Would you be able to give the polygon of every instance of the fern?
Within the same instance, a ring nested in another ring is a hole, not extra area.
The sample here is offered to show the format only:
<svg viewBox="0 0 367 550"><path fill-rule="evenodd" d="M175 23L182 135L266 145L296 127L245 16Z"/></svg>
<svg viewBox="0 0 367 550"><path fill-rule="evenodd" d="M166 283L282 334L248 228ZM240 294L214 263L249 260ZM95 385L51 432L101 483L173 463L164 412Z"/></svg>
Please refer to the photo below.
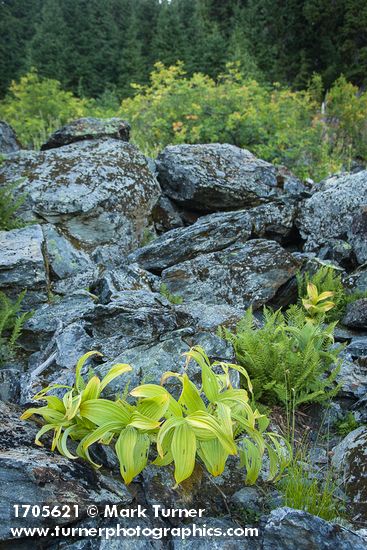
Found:
<svg viewBox="0 0 367 550"><path fill-rule="evenodd" d="M306 402L321 402L332 397L338 392L339 388L334 381L340 369L339 353L344 346L335 346L333 335L336 322L326 326L307 321L305 313L299 306L291 306L284 315L280 310L275 312L267 308L263 310L264 322L262 327L257 327L251 308L247 311L245 317L238 323L235 333L220 327L218 335L231 342L234 347L237 360L248 372L253 382L255 400L260 400L268 404L280 403L288 408L292 403L296 406Z"/></svg>
<svg viewBox="0 0 367 550"><path fill-rule="evenodd" d="M26 321L32 316L32 312L21 312L22 304L26 291L23 291L14 302L2 292L0 292L0 366L13 358L17 343L21 335L23 327Z"/></svg>

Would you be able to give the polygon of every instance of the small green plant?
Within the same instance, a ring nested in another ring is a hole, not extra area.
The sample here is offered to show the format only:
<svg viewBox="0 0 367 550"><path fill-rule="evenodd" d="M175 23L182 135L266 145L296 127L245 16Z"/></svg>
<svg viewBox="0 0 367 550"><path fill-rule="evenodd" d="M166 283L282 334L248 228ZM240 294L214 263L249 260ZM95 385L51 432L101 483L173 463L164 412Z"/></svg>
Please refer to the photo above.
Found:
<svg viewBox="0 0 367 550"><path fill-rule="evenodd" d="M321 479L314 470L314 466L310 462L309 454L304 452L298 452L294 457L288 467L284 475L277 485L277 487L283 496L285 506L305 511L329 521L338 518L343 515L343 502L336 496L339 488L338 484L333 476L331 471L327 471L325 476Z"/></svg>
<svg viewBox="0 0 367 550"><path fill-rule="evenodd" d="M156 238L156 235L150 229L146 228L145 228L143 232L143 233L140 244L141 247L147 246L149 244Z"/></svg>
<svg viewBox="0 0 367 550"><path fill-rule="evenodd" d="M335 427L337 434L341 436L345 436L347 435L352 431L358 428L362 424L359 424L355 418L355 417L352 412L351 413L350 411L346 413L345 417L339 420L335 423Z"/></svg>
<svg viewBox="0 0 367 550"><path fill-rule="evenodd" d="M80 373L87 359L99 352L91 351L79 360L76 369L76 381L73 387L56 385L46 388L36 395L34 399L47 401L44 407L28 409L22 416L24 420L35 414L42 417L45 422L36 436L36 442L39 446L41 436L50 431L54 433L51 448L71 459L82 457L98 467L91 459L88 449L96 442L113 446L119 461L121 475L127 485L146 467L150 450L157 455L153 462L156 466L166 466L174 462L174 475L177 485L191 476L198 457L213 476L222 474L229 455L239 455L241 464L246 468L246 480L248 484L254 484L260 473L264 456L267 452L270 462L269 480L277 480L291 460L291 450L289 445L280 435L266 431L270 420L251 407L249 397L253 387L246 371L238 365L216 362L211 364L202 347L195 347L185 354L188 362L193 359L200 366L202 387L198 389L189 378L186 372L182 374L168 372L163 375L161 385L143 384L132 390L129 394L137 400L133 405L122 397L112 401L101 398L101 392L113 379L130 370L131 366L124 364L115 365L101 381L97 376L92 376L87 383ZM231 387L229 373L230 369L238 370L247 381L248 391ZM173 397L163 385L171 377L177 378L183 387L178 401ZM68 438L79 442L74 455L68 448ZM63 399L49 393L61 388L67 389ZM222 374L216 374L214 368L220 369Z"/></svg>
<svg viewBox="0 0 367 550"><path fill-rule="evenodd" d="M181 296L172 294L168 289L167 285L164 282L160 287L160 293L169 301L173 304L179 305L183 303L183 299Z"/></svg>
<svg viewBox="0 0 367 550"><path fill-rule="evenodd" d="M17 184L8 184L0 186L0 230L8 231L14 229L22 227L25 225L23 221L16 217L16 213L19 208L23 203L25 199L25 195L22 195L16 198L14 196L14 190L17 186Z"/></svg>
<svg viewBox="0 0 367 550"><path fill-rule="evenodd" d="M308 292L309 284L316 287L319 298L327 293L332 293L332 300L333 306L322 312L320 307L326 303L316 304L316 311L313 307L313 312L320 317L320 313L324 315L324 321L329 322L338 321L344 316L347 305L361 298L367 297L367 292L357 291L352 291L344 286L341 275L337 268L330 266L322 265L315 273L311 274L307 272L304 274L297 273L298 293L300 303L310 304Z"/></svg>
<svg viewBox="0 0 367 550"><path fill-rule="evenodd" d="M262 328L257 327L251 307L246 313L244 317L238 324L234 333L225 328L219 329L219 335L233 344L237 360L248 372L253 382L255 399L270 404L280 403L289 410L307 402L321 402L334 397L340 388L334 383L340 368L339 354L344 346L334 346L333 334L335 323L326 326L308 320L304 311L297 306L291 306L284 315L280 310L275 312L265 307L263 311L264 321Z"/></svg>
<svg viewBox="0 0 367 550"><path fill-rule="evenodd" d="M4 365L7 361L12 360L17 346L17 342L21 334L24 323L32 316L32 312L21 312L22 304L25 294L24 290L15 301L13 301L7 297L5 293L0 292L0 366Z"/></svg>
<svg viewBox="0 0 367 550"><path fill-rule="evenodd" d="M325 314L329 311L335 306L334 302L328 300L328 298L332 298L334 294L332 291L326 291L319 293L316 285L312 283L307 283L307 297L302 299L302 304L308 314L307 319L313 322L319 318L323 318Z"/></svg>

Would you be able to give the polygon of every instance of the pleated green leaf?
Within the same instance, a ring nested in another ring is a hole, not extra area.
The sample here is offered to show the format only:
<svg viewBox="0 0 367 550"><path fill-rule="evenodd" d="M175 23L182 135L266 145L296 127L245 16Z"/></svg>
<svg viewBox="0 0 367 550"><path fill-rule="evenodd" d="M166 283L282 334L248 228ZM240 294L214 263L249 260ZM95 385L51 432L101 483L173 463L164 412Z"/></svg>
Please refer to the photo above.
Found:
<svg viewBox="0 0 367 550"><path fill-rule="evenodd" d="M101 383L98 377L97 376L93 376L89 381L86 386L81 395L81 399L82 401L86 401L98 398L101 392Z"/></svg>
<svg viewBox="0 0 367 550"><path fill-rule="evenodd" d="M230 454L237 455L237 447L230 433L226 433L215 418L209 414L202 411L199 411L190 415L186 419L189 424L193 429L196 436L199 440L210 440L212 437L207 438L209 433L219 440L225 450Z"/></svg>
<svg viewBox="0 0 367 550"><path fill-rule="evenodd" d="M154 430L160 427L160 422L157 421L147 417L137 411L136 411L132 413L129 423L129 425L142 430Z"/></svg>
<svg viewBox="0 0 367 550"><path fill-rule="evenodd" d="M104 438L107 434L114 433L119 433L121 429L121 422L111 421L100 426L90 433L83 438L79 444L76 451L78 455L82 458L86 459L96 467L98 468L101 466L91 460L88 449L91 445L99 441Z"/></svg>
<svg viewBox="0 0 367 550"><path fill-rule="evenodd" d="M122 427L124 427L129 423L131 415L129 411L121 403L117 403L104 399L91 399L80 404L80 416L89 420L98 426L101 426L108 422L119 422Z"/></svg>
<svg viewBox="0 0 367 550"><path fill-rule="evenodd" d="M98 355L98 356L102 356L102 353L94 350L90 351L85 354L77 361L76 368L75 386L78 392L80 392L84 389L86 384L85 383L83 378L81 375L81 371L83 367L86 362L90 357Z"/></svg>
<svg viewBox="0 0 367 550"><path fill-rule="evenodd" d="M171 449L175 467L174 476L177 484L181 483L184 480L191 476L195 465L196 447L196 438L193 431L187 422L183 422L175 427L172 440Z"/></svg>
<svg viewBox="0 0 367 550"><path fill-rule="evenodd" d="M146 417L157 421L161 419L165 414L169 406L169 394L161 394L163 395L152 398L148 398L144 399L139 403L137 407L137 411Z"/></svg>
<svg viewBox="0 0 367 550"><path fill-rule="evenodd" d="M179 403L184 409L187 414L193 413L199 410L204 411L206 410L205 404L201 398L198 390L194 384L190 380L186 373L181 377L182 385L183 385L182 392L179 399Z"/></svg>
<svg viewBox="0 0 367 550"><path fill-rule="evenodd" d="M203 461L207 469L213 476L217 476L223 473L228 456L229 456L221 444L218 439L214 439L210 441L200 441L198 449L198 453L200 457Z"/></svg>
<svg viewBox="0 0 367 550"><path fill-rule="evenodd" d="M146 466L150 442L149 437L145 434L141 434L134 427L129 426L123 430L122 430L116 442L115 449L120 465L120 471L125 483L129 484L144 468Z"/></svg>
<svg viewBox="0 0 367 550"><path fill-rule="evenodd" d="M165 445L164 447L165 438L169 436L170 432L174 429L179 425L186 421L182 418L172 417L165 421L163 425L161 426L157 436L157 447L158 453L163 459L165 452Z"/></svg>
<svg viewBox="0 0 367 550"><path fill-rule="evenodd" d="M153 398L165 395L167 395L169 399L169 403L168 410L173 416L182 416L182 411L181 407L177 401L172 397L166 389L160 386L153 384L144 384L146 385L141 385L133 389L130 393L133 397L142 398Z"/></svg>
<svg viewBox="0 0 367 550"><path fill-rule="evenodd" d="M100 389L101 393L105 387L112 381L116 378L127 372L128 372L132 371L132 367L130 365L126 364L115 364L104 377L101 382Z"/></svg>

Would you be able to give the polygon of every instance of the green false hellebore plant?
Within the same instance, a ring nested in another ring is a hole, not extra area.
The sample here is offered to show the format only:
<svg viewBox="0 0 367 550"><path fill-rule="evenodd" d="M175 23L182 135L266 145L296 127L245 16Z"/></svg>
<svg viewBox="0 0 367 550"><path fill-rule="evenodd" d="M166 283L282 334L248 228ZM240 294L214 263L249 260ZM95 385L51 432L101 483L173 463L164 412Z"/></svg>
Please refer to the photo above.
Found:
<svg viewBox="0 0 367 550"><path fill-rule="evenodd" d="M135 404L131 404L125 399L119 398L113 401L101 398L101 392L115 378L133 369L127 364L116 364L101 381L96 375L86 382L80 373L87 359L99 352L92 351L84 355L77 363L75 387L56 385L47 387L35 396L35 400L45 400L48 404L40 408L31 408L22 415L23 420L35 414L41 416L46 423L37 434L35 444L42 445L39 438L52 429L54 434L51 449L71 459L80 457L99 467L90 457L89 448L96 442L107 445L113 445L120 464L121 476L127 485L146 467L153 443L156 449L153 465L164 466L174 463L174 476L177 484L190 477L198 457L213 476L222 474L229 455L239 455L241 464L246 468L246 483L251 484L255 483L260 473L265 451L270 459L269 480L278 479L290 461L291 451L285 440L276 433L266 432L269 422L267 417L251 407L248 392L252 394L252 385L247 373L242 367L234 364L218 362L211 364L204 350L198 346L186 353L186 368L190 360L194 360L201 369L201 386L200 390L189 378L185 369L183 374L168 372L163 375L161 385L149 384L140 385L130 392L130 396L136 399ZM246 381L248 390L232 388L229 374L231 369L237 370ZM167 380L172 377L177 378L183 388L177 401L164 386ZM59 388L67 388L63 399L48 393ZM68 439L79 441L74 456L68 448Z"/></svg>

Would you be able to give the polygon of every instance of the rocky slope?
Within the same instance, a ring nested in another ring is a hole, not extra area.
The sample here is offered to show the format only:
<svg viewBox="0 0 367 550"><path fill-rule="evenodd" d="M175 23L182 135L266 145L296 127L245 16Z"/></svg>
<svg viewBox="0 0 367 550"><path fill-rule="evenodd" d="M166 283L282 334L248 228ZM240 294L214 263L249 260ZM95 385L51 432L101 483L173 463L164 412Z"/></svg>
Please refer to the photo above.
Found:
<svg viewBox="0 0 367 550"><path fill-rule="evenodd" d="M201 344L213 359L234 360L232 347L214 334L219 325L233 326L250 304L256 309L265 304L286 305L294 301L295 273L307 263L330 260L339 265L356 289L367 290L367 171L330 178L310 190L290 174L234 146L218 144L168 146L154 163L129 143L129 125L115 119L104 123L90 119L71 124L52 135L41 152L22 151L7 126L1 122L0 149L7 156L0 169L0 184L19 180L18 192L26 195L19 215L28 223L24 228L0 233L0 289L12 297L27 288L24 304L35 312L25 326L18 362L0 370L0 403L2 418L0 458L1 501L0 512L0 537L10 549L9 526L15 526L9 514L9 503L17 499L29 503L68 501L102 503L155 503L175 507L203 504L208 514L206 523L238 522L238 506L251 511L251 488L245 488L240 472L232 467L213 484L198 466L193 483L173 492L170 475L150 468L127 490L119 480L115 463L107 453L102 458L105 468L96 474L87 464L69 461L33 444L35 426L18 421L20 410L30 403L35 392L52 382L67 384L73 379L75 362L86 350L99 349L105 356L95 369L102 374L115 362L129 362L135 369L123 381L135 385L143 381L158 382L163 371L179 371L183 363L179 354L194 344ZM367 544L361 536L300 511L280 507L261 517L261 535L258 540L243 540L240 547L260 549L367 548ZM347 399L366 422L367 378L367 344L366 299L349 306L339 338L348 343L340 376L342 399ZM361 526L366 520L367 463L365 429L350 433L335 451L335 465L346 476L348 493ZM102 540L61 543L44 542L48 548L106 548ZM190 548L195 542L169 541L137 542L139 548ZM235 548L237 543L205 540L201 547ZM163 282L169 292L182 297L182 303L172 304L160 291ZM255 512L264 513L259 492L255 495ZM108 547L125 548L124 541L116 539ZM116 382L111 391L122 391Z"/></svg>

